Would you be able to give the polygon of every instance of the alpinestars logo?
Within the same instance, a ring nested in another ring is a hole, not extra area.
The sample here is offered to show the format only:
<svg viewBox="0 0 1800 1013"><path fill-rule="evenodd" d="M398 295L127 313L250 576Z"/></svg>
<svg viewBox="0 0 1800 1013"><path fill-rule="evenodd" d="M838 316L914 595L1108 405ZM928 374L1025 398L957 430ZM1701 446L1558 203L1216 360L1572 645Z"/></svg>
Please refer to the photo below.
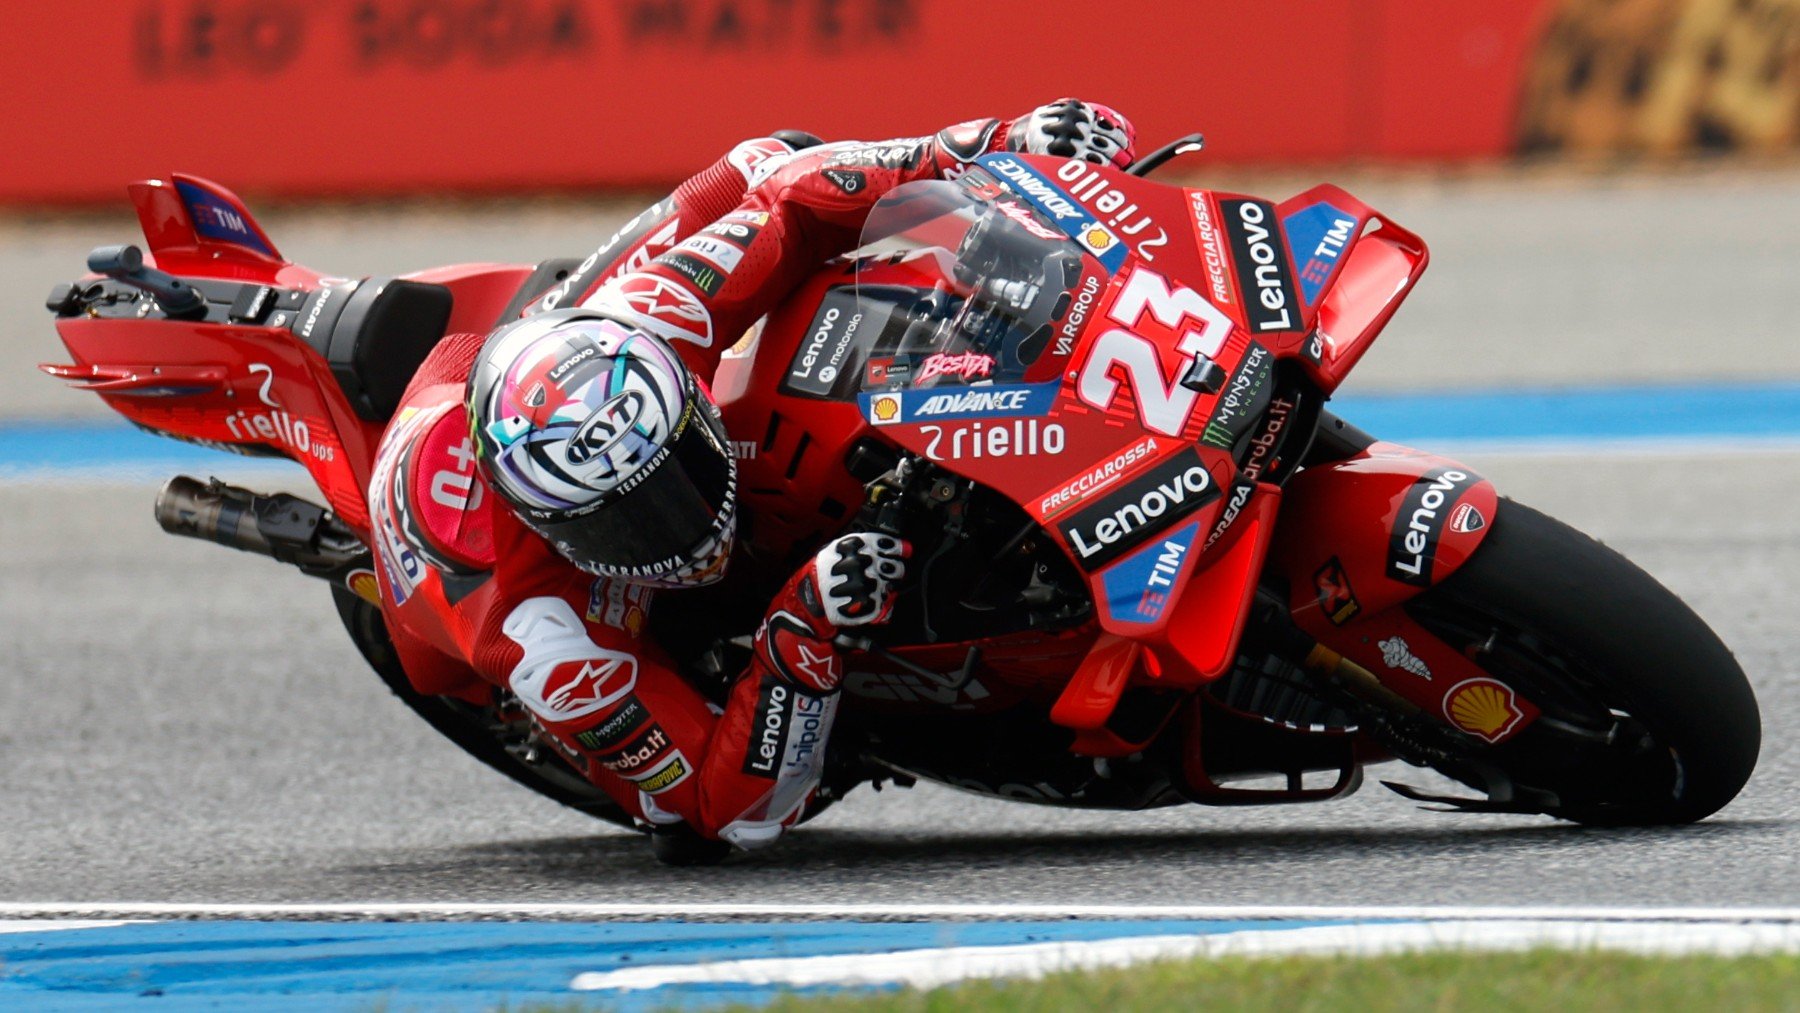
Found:
<svg viewBox="0 0 1800 1013"><path fill-rule="evenodd" d="M1221 496L1221 491L1196 452L1177 453L1058 525L1083 569L1094 571Z"/></svg>
<svg viewBox="0 0 1800 1013"><path fill-rule="evenodd" d="M602 657L565 663L553 670L543 686L542 698L549 712L557 717L582 715L602 708L624 697L635 686L636 660L631 656L607 651Z"/></svg>
<svg viewBox="0 0 1800 1013"><path fill-rule="evenodd" d="M633 273L607 286L596 301L599 308L623 312L665 338L689 341L709 348L713 339L712 319L707 309L693 293L679 284L651 275Z"/></svg>

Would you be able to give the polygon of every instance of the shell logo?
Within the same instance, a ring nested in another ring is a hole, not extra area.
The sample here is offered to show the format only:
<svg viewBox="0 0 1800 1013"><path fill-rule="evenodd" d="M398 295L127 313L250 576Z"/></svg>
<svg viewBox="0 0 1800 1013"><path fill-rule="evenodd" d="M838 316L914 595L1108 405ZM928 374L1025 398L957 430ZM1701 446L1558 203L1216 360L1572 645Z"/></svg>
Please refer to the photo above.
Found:
<svg viewBox="0 0 1800 1013"><path fill-rule="evenodd" d="M358 569L352 571L347 577L345 582L348 589L370 603L380 605L380 595L378 581L375 573L368 569Z"/></svg>
<svg viewBox="0 0 1800 1013"><path fill-rule="evenodd" d="M1514 692L1505 684L1490 678L1477 678L1464 681L1451 688L1445 696L1443 707L1446 718L1459 729L1493 744L1510 735L1525 715L1517 704Z"/></svg>
<svg viewBox="0 0 1800 1013"><path fill-rule="evenodd" d="M898 395L888 394L876 396L871 402L871 420L876 424L885 424L897 421L900 416L901 402Z"/></svg>
<svg viewBox="0 0 1800 1013"><path fill-rule="evenodd" d="M1083 238L1085 245L1097 252L1107 249L1114 241L1114 237L1102 227L1095 225L1086 231Z"/></svg>

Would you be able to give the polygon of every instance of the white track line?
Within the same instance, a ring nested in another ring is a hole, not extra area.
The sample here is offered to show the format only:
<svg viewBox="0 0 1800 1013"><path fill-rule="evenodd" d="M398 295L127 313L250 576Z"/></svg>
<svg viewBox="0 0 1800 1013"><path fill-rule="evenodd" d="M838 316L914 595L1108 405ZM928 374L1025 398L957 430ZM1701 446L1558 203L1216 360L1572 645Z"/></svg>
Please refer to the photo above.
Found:
<svg viewBox="0 0 1800 1013"><path fill-rule="evenodd" d="M109 928L135 923L127 920L64 920L52 921L35 919L23 920L0 920L0 935L19 933L39 933L49 931Z"/></svg>
<svg viewBox="0 0 1800 1013"><path fill-rule="evenodd" d="M1053 904L714 903L710 904L554 903L179 903L121 902L0 902L0 918L181 918L366 919L376 920L532 918L607 920L802 920L825 919L1001 921L1079 919L1284 920L1455 920L1800 923L1800 908L1589 907L1525 906L1272 906Z"/></svg>
<svg viewBox="0 0 1800 1013"><path fill-rule="evenodd" d="M1171 935L1017 945L919 949L881 954L856 954L739 960L699 964L648 966L579 974L569 985L579 991L638 990L688 984L729 984L794 987L900 985L927 989L975 978L1036 978L1056 972L1125 966L1151 960L1317 954L1373 955L1448 949L1521 950L1547 946L1569 949L1599 949L1661 954L1700 953L1727 955L1800 951L1800 926L1725 924L1624 924L1616 922L1500 920L1314 927L1180 936Z"/></svg>

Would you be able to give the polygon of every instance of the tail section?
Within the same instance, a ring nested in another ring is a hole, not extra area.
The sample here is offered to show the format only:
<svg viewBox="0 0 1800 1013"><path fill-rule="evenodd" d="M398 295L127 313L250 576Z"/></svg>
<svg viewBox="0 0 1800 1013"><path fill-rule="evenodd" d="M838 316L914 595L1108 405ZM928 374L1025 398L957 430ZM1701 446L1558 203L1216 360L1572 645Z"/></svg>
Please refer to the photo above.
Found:
<svg viewBox="0 0 1800 1013"><path fill-rule="evenodd" d="M160 264L235 262L266 271L287 263L241 200L224 186L199 177L177 173L164 180L148 180L131 184L127 189L135 206L153 257Z"/></svg>

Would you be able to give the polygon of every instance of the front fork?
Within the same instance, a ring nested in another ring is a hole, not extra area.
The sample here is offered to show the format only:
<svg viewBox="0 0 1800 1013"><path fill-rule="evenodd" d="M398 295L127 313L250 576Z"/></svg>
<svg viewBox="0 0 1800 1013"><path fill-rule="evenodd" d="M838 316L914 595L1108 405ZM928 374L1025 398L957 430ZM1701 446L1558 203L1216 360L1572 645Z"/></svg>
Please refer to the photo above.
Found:
<svg viewBox="0 0 1800 1013"><path fill-rule="evenodd" d="M1492 745L1511 739L1536 719L1538 710L1458 648L1444 642L1410 616L1407 604L1449 578L1477 552L1501 508L1494 486L1468 466L1448 458L1374 439L1330 415L1321 415L1312 459L1286 486L1268 571L1285 589L1292 623L1317 645L1304 653L1310 668L1322 672L1366 701L1405 717L1425 716Z"/></svg>

